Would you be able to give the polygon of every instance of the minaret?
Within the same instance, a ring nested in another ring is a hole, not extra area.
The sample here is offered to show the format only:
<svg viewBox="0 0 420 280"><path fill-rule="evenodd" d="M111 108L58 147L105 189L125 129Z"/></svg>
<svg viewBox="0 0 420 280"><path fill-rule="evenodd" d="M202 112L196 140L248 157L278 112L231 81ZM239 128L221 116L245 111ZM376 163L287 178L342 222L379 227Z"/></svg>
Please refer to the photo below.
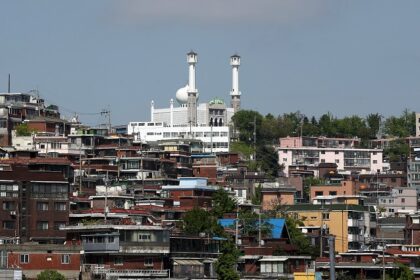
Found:
<svg viewBox="0 0 420 280"><path fill-rule="evenodd" d="M197 124L197 90L195 84L195 65L197 62L197 55L195 52L191 51L187 54L187 61L189 65L189 73L188 94L187 106L188 110L188 121L189 125L194 126L198 125Z"/></svg>
<svg viewBox="0 0 420 280"><path fill-rule="evenodd" d="M154 102L152 99L151 103L150 120L152 122L154 122Z"/></svg>
<svg viewBox="0 0 420 280"><path fill-rule="evenodd" d="M232 89L230 93L231 98L231 105L234 110L234 114L235 113L240 110L240 99L241 93L239 90L239 76L240 56L236 54L231 56L230 60L230 64L232 67Z"/></svg>
<svg viewBox="0 0 420 280"><path fill-rule="evenodd" d="M173 127L173 109L174 101L171 97L170 102L170 127Z"/></svg>

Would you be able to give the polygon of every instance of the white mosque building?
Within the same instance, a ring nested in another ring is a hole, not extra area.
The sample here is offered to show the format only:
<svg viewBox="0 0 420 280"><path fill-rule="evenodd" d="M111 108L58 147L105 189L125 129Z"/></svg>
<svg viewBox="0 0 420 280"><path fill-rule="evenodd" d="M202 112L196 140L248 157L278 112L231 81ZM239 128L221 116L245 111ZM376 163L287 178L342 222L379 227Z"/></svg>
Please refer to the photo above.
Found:
<svg viewBox="0 0 420 280"><path fill-rule="evenodd" d="M155 142L160 140L164 140L184 138L192 138L202 140L205 152L229 152L230 130L230 126L231 119L235 112L240 110L240 101L241 93L239 90L239 77L240 55L232 55L229 62L232 67L232 88L230 92L231 100L231 106L227 107L224 101L219 98L215 98L207 103L197 103L199 96L195 81L195 70L197 62L197 54L192 51L187 54L187 60L189 67L189 80L187 85L179 89L176 93L177 107L173 99L171 99L169 108L155 108L154 101L151 102L150 122L129 122L127 130L129 135L134 135L135 139L144 142Z"/></svg>

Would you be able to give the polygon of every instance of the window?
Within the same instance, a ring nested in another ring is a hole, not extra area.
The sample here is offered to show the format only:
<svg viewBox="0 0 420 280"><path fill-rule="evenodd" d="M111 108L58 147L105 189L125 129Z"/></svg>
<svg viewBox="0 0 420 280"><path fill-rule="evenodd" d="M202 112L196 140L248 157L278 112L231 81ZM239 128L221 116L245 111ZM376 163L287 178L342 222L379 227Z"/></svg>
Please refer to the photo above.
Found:
<svg viewBox="0 0 420 280"><path fill-rule="evenodd" d="M151 235L149 234L139 234L139 241L151 241Z"/></svg>
<svg viewBox="0 0 420 280"><path fill-rule="evenodd" d="M67 203L65 202L56 202L55 205L55 210L58 211L66 211L67 209Z"/></svg>
<svg viewBox="0 0 420 280"><path fill-rule="evenodd" d="M325 159L321 159L321 163L325 163Z"/></svg>
<svg viewBox="0 0 420 280"><path fill-rule="evenodd" d="M335 154L339 154L339 151L335 151Z"/></svg>
<svg viewBox="0 0 420 280"><path fill-rule="evenodd" d="M37 222L37 230L48 230L48 222L46 221L41 221Z"/></svg>
<svg viewBox="0 0 420 280"><path fill-rule="evenodd" d="M325 154L325 151L321 151L321 154Z"/></svg>
<svg viewBox="0 0 420 280"><path fill-rule="evenodd" d="M11 230L15 229L15 222L13 221L3 221L3 229L7 230Z"/></svg>
<svg viewBox="0 0 420 280"><path fill-rule="evenodd" d="M144 262L144 266L149 266L147 267L153 266L153 259L151 258L145 258Z"/></svg>
<svg viewBox="0 0 420 280"><path fill-rule="evenodd" d="M66 226L66 222L54 222L54 230L58 230L61 228L59 227L64 227Z"/></svg>
<svg viewBox="0 0 420 280"><path fill-rule="evenodd" d="M373 164L377 164L377 160L373 160Z"/></svg>
<svg viewBox="0 0 420 280"><path fill-rule="evenodd" d="M114 265L123 265L123 257L121 256L115 256L114 261Z"/></svg>
<svg viewBox="0 0 420 280"><path fill-rule="evenodd" d="M3 210L10 211L15 209L15 202L11 201L5 201L1 204L3 205Z"/></svg>
<svg viewBox="0 0 420 280"><path fill-rule="evenodd" d="M323 196L323 191L316 191L315 194L315 196Z"/></svg>
<svg viewBox="0 0 420 280"><path fill-rule="evenodd" d="M331 191L330 190L329 195L334 196L338 195L337 194L337 191Z"/></svg>
<svg viewBox="0 0 420 280"><path fill-rule="evenodd" d="M47 211L48 209L48 202L37 202L37 210L40 211Z"/></svg>
<svg viewBox="0 0 420 280"><path fill-rule="evenodd" d="M29 263L29 255L27 254L21 254L20 257L20 263Z"/></svg>
<svg viewBox="0 0 420 280"><path fill-rule="evenodd" d="M287 162L287 158L283 158L283 162Z"/></svg>
<svg viewBox="0 0 420 280"><path fill-rule="evenodd" d="M322 218L325 220L329 220L329 213L322 213Z"/></svg>
<svg viewBox="0 0 420 280"><path fill-rule="evenodd" d="M64 255L61 255L61 263L64 264L69 264L70 262L70 255L66 254L62 254Z"/></svg>
<svg viewBox="0 0 420 280"><path fill-rule="evenodd" d="M401 198L401 203L405 203L405 198Z"/></svg>
<svg viewBox="0 0 420 280"><path fill-rule="evenodd" d="M339 163L340 162L338 158L337 160L336 158L335 163Z"/></svg>

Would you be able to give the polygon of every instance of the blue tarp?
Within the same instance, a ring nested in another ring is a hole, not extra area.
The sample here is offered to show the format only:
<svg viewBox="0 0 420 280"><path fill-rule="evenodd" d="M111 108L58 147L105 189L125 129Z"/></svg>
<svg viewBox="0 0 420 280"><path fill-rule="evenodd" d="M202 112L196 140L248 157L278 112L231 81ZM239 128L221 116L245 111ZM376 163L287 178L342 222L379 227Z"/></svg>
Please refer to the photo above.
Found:
<svg viewBox="0 0 420 280"><path fill-rule="evenodd" d="M269 223L271 226L272 224L271 237L274 238L281 238L285 224L285 219L279 218L270 218L262 221ZM226 227L235 226L235 223L236 219L219 219L218 222L222 227Z"/></svg>

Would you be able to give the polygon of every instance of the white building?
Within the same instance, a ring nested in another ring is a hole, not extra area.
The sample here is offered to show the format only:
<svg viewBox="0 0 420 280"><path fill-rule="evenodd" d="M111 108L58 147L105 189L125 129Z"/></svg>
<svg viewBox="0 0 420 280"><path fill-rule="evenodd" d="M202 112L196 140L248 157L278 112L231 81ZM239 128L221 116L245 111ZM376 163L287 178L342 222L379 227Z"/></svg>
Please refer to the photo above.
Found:
<svg viewBox="0 0 420 280"><path fill-rule="evenodd" d="M189 81L187 85L179 89L176 93L176 97L177 105L172 98L169 103L169 108L155 108L154 100L151 102L150 115L150 122L129 122L127 129L127 134L135 136L135 139L144 142L154 142L165 139L188 138L194 138L203 141L205 152L229 152L230 129L229 125L232 117L236 111L240 109L239 73L240 59L238 55L231 56L230 63L232 67L232 88L230 92L231 100L231 106L227 107L224 101L219 98L215 98L209 102L197 104L199 93L196 87L195 78L195 66L197 62L197 54L193 52L187 53L187 60L189 67Z"/></svg>
<svg viewBox="0 0 420 280"><path fill-rule="evenodd" d="M285 141L280 140L280 146L278 149L279 164L284 166L284 174L288 174L290 166L306 166L313 170L315 176L319 176L317 168L320 163L335 163L339 172L343 173L347 172L374 173L385 171L386 167L383 162L383 149L374 149L354 148L355 141L343 139L339 141L335 140L333 144L329 145L321 145L315 141L314 144L306 145L302 139L297 139L285 138ZM321 143L325 143L328 138L323 138ZM290 141L292 140L299 140L297 141Z"/></svg>

